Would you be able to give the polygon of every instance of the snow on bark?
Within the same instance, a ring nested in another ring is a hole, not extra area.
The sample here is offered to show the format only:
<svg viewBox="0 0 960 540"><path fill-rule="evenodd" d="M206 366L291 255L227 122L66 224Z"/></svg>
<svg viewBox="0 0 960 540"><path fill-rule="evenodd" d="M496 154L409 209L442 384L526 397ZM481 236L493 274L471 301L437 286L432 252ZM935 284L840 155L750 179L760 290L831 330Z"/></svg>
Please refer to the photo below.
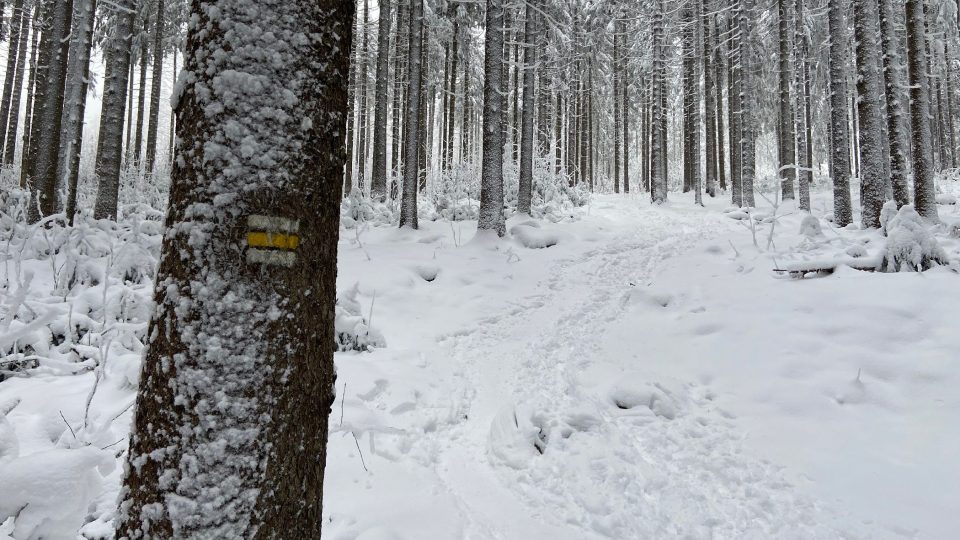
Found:
<svg viewBox="0 0 960 540"><path fill-rule="evenodd" d="M159 110L163 60L164 54L163 39L164 17L164 0L156 0L156 15L153 22L154 26L153 60L149 112L149 121L145 153L144 170L148 176L152 174L157 147L157 138L159 118Z"/></svg>
<svg viewBox="0 0 960 540"><path fill-rule="evenodd" d="M116 219L119 188L119 178L123 153L123 138L124 116L128 89L127 85L131 70L131 36L134 20L134 0L114 0L115 10L113 15L114 25L105 50L105 68L102 104L95 167L95 175L99 181L93 216L97 219Z"/></svg>
<svg viewBox="0 0 960 540"><path fill-rule="evenodd" d="M57 178L66 184L68 194L65 212L71 225L76 208L78 173L83 131L83 122L87 92L96 0L74 0L73 33L69 48L64 100L62 116Z"/></svg>
<svg viewBox="0 0 960 540"><path fill-rule="evenodd" d="M349 56L353 3L331 0L196 0L192 5L183 71L172 100L179 130L162 254L155 286L155 307L150 326L117 523L117 538L311 538L319 535L328 414L334 395L333 345L336 259Z"/></svg>
<svg viewBox="0 0 960 540"><path fill-rule="evenodd" d="M830 130L831 152L831 174L833 181L834 209L834 222L842 228L852 222L852 213L849 182L850 166L849 141L847 127L847 96L846 83L848 59L845 35L844 6L842 0L829 0L828 13L828 23L830 39L829 56L831 120Z"/></svg>
<svg viewBox="0 0 960 540"><path fill-rule="evenodd" d="M391 19L391 11L390 0L380 0L379 7L377 69L376 80L373 155L371 186L371 198L382 202L386 197L387 169L387 115L389 72L389 43Z"/></svg>
<svg viewBox="0 0 960 540"><path fill-rule="evenodd" d="M21 44L21 33L27 29L22 23L29 19L24 16L23 0L16 0L11 13L9 43L6 61L6 68L0 105L0 129L7 130L14 117L19 116L19 107L15 109L11 106L11 97L14 90L14 80L17 76L18 68L22 74L22 68L25 58L25 51ZM0 144L12 139L4 136L8 131L1 131L0 136L3 140ZM2 165L8 164L7 160L3 158Z"/></svg>
<svg viewBox="0 0 960 540"><path fill-rule="evenodd" d="M499 236L504 236L506 232L505 219L503 209L503 158L504 146L503 103L506 95L502 87L503 72L504 10L503 0L487 0L485 50L484 66L485 80L483 92L484 98L483 123L483 149L481 179L480 211L478 229L494 231Z"/></svg>
<svg viewBox="0 0 960 540"><path fill-rule="evenodd" d="M410 4L407 72L409 80L404 125L403 193L402 194L399 226L418 229L417 198L419 169L418 159L420 143L419 138L420 129L422 81L421 72L421 52L424 21L423 0L411 0Z"/></svg>
<svg viewBox="0 0 960 540"><path fill-rule="evenodd" d="M537 4L531 4L526 11L526 19L524 29L525 39L523 59L523 75L521 152L517 209L518 213L529 214L532 200L533 170L534 142L534 82L537 71L536 61L536 44L538 40L537 14L534 8Z"/></svg>
<svg viewBox="0 0 960 540"><path fill-rule="evenodd" d="M909 76L914 188L914 204L917 212L923 217L935 220L939 218L935 198L933 159L933 140L931 131L928 66L926 51L926 27L923 0L906 0L906 28L909 65Z"/></svg>
<svg viewBox="0 0 960 540"><path fill-rule="evenodd" d="M864 228L879 228L879 215L885 199L885 189L887 182L884 174L883 143L884 128L881 113L881 84L878 62L881 52L877 41L878 29L877 0L854 0L854 27L856 46L857 92L857 111L859 123L859 131L861 199L861 221Z"/></svg>

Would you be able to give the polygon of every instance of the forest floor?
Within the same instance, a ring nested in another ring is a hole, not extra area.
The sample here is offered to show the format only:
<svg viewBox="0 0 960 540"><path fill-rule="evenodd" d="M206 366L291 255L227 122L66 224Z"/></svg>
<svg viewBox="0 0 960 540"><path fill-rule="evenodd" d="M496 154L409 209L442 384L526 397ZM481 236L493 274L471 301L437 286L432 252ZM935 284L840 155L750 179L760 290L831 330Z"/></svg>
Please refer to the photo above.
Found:
<svg viewBox="0 0 960 540"><path fill-rule="evenodd" d="M387 344L370 352L337 352L338 379L326 473L324 537L337 540L691 538L948 538L960 532L960 429L960 335L958 331L960 243L945 226L938 238L952 264L921 273L868 273L845 267L800 279L773 270L877 255L884 245L880 233L837 229L821 218L823 232L801 234L801 217L789 203L774 209L762 201L754 222L717 199L700 208L687 195L671 194L671 203L652 207L644 194L597 196L571 219L555 223L510 219L511 239L476 237L474 222L424 222L419 232L378 226L341 230L338 284L342 301L354 300ZM113 463L122 443L99 451L127 434L139 356L137 345L106 342L88 351L115 351L87 415L85 404L97 372L68 373L56 362L0 383L0 406L21 400L0 422L0 442L14 440L15 450L0 448L0 481L23 492L0 491L0 512L28 504L19 517L0 526L0 540L30 531L82 530L89 539L107 535L121 472ZM50 262L22 263L37 275L28 295L38 305L56 302ZM122 292L93 287L87 302L117 294L141 319L150 283ZM939 213L946 224L960 223L958 206L942 205ZM813 215L824 217L830 199L817 193Z"/></svg>

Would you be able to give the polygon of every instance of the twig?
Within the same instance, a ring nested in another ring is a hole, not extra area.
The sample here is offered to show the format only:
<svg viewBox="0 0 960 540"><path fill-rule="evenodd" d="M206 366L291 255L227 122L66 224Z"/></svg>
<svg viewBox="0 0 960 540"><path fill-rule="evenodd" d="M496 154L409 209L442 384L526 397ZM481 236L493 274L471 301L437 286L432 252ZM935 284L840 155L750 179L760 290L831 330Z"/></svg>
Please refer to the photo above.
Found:
<svg viewBox="0 0 960 540"><path fill-rule="evenodd" d="M355 442L361 461L363 467L365 471L365 472L369 472L365 464L365 462L362 454L362 450L360 449L358 440L355 434L351 430L351 434L355 440Z"/></svg>
<svg viewBox="0 0 960 540"><path fill-rule="evenodd" d="M61 411L59 411L61 418L68 428L73 436L75 440L78 440L74 431L70 424L68 423L63 414L61 409Z"/></svg>
<svg viewBox="0 0 960 540"><path fill-rule="evenodd" d="M339 425L342 426L342 422L344 413L344 405L346 389L347 385L345 381L343 389L343 394L341 397L341 413Z"/></svg>

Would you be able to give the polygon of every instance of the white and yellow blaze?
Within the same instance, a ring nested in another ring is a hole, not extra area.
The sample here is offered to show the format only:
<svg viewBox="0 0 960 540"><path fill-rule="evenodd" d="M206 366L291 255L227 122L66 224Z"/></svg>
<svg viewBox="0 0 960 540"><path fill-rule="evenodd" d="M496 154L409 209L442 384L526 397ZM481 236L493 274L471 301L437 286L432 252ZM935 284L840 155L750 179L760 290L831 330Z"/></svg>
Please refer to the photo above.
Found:
<svg viewBox="0 0 960 540"><path fill-rule="evenodd" d="M250 215L247 219L248 230L246 238L247 247L246 256L247 263L258 264L292 266L296 261L297 257L296 250L300 242L299 233L299 221L276 216Z"/></svg>

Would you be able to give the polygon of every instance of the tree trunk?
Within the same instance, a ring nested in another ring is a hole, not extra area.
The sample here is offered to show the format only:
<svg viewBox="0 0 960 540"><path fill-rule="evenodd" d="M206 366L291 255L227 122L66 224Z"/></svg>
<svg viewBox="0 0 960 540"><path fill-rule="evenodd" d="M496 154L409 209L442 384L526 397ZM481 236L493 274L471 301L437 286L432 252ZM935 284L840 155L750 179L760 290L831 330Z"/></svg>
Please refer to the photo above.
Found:
<svg viewBox="0 0 960 540"><path fill-rule="evenodd" d="M147 39L149 27L149 19L146 13L143 14L144 19L140 39L140 57L139 68L140 72L139 83L137 111L137 119L134 137L135 141L133 151L133 163L135 167L139 169L144 157L143 150L144 119L145 115L146 81L146 77L148 62L148 52Z"/></svg>
<svg viewBox="0 0 960 540"><path fill-rule="evenodd" d="M410 0L407 72L409 81L404 126L403 188L399 226L418 229L417 203L418 173L419 130L422 86L421 67L421 52L424 25L423 0Z"/></svg>
<svg viewBox="0 0 960 540"><path fill-rule="evenodd" d="M914 201L916 209L921 216L933 220L939 219L935 198L932 139L930 123L930 116L928 66L926 52L926 30L923 0L906 0L906 25L909 65L909 79L914 178Z"/></svg>
<svg viewBox="0 0 960 540"><path fill-rule="evenodd" d="M833 178L834 212L834 223L841 228L852 222L852 208L849 183L850 165L850 155L847 122L847 96L846 81L848 62L845 34L845 26L842 0L829 0L828 21L830 40L829 65L830 79L831 127L831 174Z"/></svg>
<svg viewBox="0 0 960 540"><path fill-rule="evenodd" d="M25 66L28 62L27 51L31 26L31 19L20 2L20 8L15 7L15 17L19 13L20 25L11 25L18 30L11 30L11 51L16 43L16 69L13 75L12 94L8 101L5 87L4 91L3 106L8 108L6 113L0 112L0 118L5 129L4 148L0 158L0 163L4 166L10 165L14 162L19 121L19 114ZM11 78L9 64L5 81Z"/></svg>
<svg viewBox="0 0 960 540"><path fill-rule="evenodd" d="M715 72L715 94L712 98L715 103L716 116L717 162L717 168L719 184L719 189L725 191L727 187L725 129L723 88L724 80L724 75L727 71L726 64L730 59L723 52L726 48L727 34L724 20L716 13L712 18L716 21L715 45L713 52L713 61Z"/></svg>
<svg viewBox="0 0 960 540"><path fill-rule="evenodd" d="M117 538L317 538L322 525L322 499L329 412L335 397L333 352L335 291L341 172L345 159L342 135L345 121L352 3L337 0L289 1L251 4L197 0L193 5L193 29L185 51L187 80L176 106L181 144L172 174L171 200L154 298L155 304L142 370L116 532ZM229 72L249 73L261 91L218 85L213 79ZM250 24L260 32L227 32L232 23ZM264 46L262 35L270 31L277 39ZM214 151L205 143L216 140L224 151ZM216 4L219 8L217 21L207 18ZM207 116L206 107L221 108L215 117Z"/></svg>
<svg viewBox="0 0 960 540"><path fill-rule="evenodd" d="M26 172L30 166L29 154L32 141L33 111L37 84L39 36L44 25L43 18L42 3L38 2L34 10L33 36L31 43L30 73L27 83L26 112L21 147L21 170L20 187L25 189L27 176Z"/></svg>
<svg viewBox="0 0 960 540"><path fill-rule="evenodd" d="M124 160L122 165L124 168L131 167L134 158L133 147L133 133L132 131L134 123L134 93L135 70L136 66L133 61L129 61L128 74L127 102L126 111L126 129Z"/></svg>
<svg viewBox="0 0 960 540"><path fill-rule="evenodd" d="M171 162L174 155L174 151L175 141L174 137L176 125L176 118L174 114L171 114L170 119L170 124L168 134L168 141L167 158L168 166ZM172 71L171 88L176 88L176 84L178 75L178 47L174 47L172 53Z"/></svg>
<svg viewBox="0 0 960 540"><path fill-rule="evenodd" d="M703 21L704 33L703 47L704 47L703 61L705 105L706 157L706 181L705 190L708 196L716 197L717 169L717 134L716 130L717 124L715 104L716 85L713 50L715 46L714 15L715 7L714 3L707 3L707 15Z"/></svg>
<svg viewBox="0 0 960 540"><path fill-rule="evenodd" d="M882 141L883 130L880 101L882 90L877 60L882 55L877 41L878 25L877 0L854 0L857 71L857 112L858 116L861 172L861 220L864 228L878 228L880 224L880 212L885 200L885 187L887 182L884 176Z"/></svg>
<svg viewBox="0 0 960 540"><path fill-rule="evenodd" d="M744 206L751 208L755 207L754 187L756 170L756 141L759 129L755 108L758 100L758 92L756 67L758 58L755 43L755 33L753 29L757 19L755 11L755 0L741 0L741 7L739 13L740 59L741 93L740 97L742 141L741 152L741 187Z"/></svg>
<svg viewBox="0 0 960 540"><path fill-rule="evenodd" d="M117 11L114 15L114 28L105 52L105 69L102 106L100 118L98 143L95 164L95 174L98 179L98 189L93 216L97 219L116 219L121 165L123 149L124 112L128 88L128 79L131 73L131 35L136 17L132 12L135 6L133 0L119 0Z"/></svg>
<svg viewBox="0 0 960 540"><path fill-rule="evenodd" d="M408 42L409 20L409 0L398 0L397 5L397 30L393 32L395 52L394 69L393 106L392 123L392 160L391 167L396 173L400 172L403 160L402 155L403 146L402 142L403 112L403 106L406 93L405 89L408 85L406 70L406 59Z"/></svg>
<svg viewBox="0 0 960 540"><path fill-rule="evenodd" d="M65 212L70 225L73 225L76 208L79 164L83 132L83 122L88 85L90 59L93 34L94 18L96 11L96 0L74 0L73 13L73 35L69 47L66 88L61 123L62 128L58 158L58 178L66 182L68 195Z"/></svg>
<svg viewBox="0 0 960 540"><path fill-rule="evenodd" d="M808 212L811 210L810 191L810 186L812 182L812 156L808 153L811 143L808 130L810 129L806 113L806 104L809 98L809 81L807 75L807 38L804 23L804 0L796 0L795 4L794 49L794 87L795 91L794 112L796 130L797 174L799 197L799 208Z"/></svg>
<svg viewBox="0 0 960 540"><path fill-rule="evenodd" d="M164 0L156 0L157 6L156 16L154 22L154 28L153 61L150 100L149 123L146 145L146 153L144 169L147 175L152 175L157 147L157 140L163 59L164 53L163 40L164 18L163 20Z"/></svg>
<svg viewBox="0 0 960 540"><path fill-rule="evenodd" d="M621 100L622 106L622 113L623 119L622 124L623 134L622 138L623 144L623 188L625 194L630 192L629 170L630 164L630 150L629 123L631 102L629 94L630 82L629 56L626 44L626 36L625 23L621 21L621 31L623 47L623 80L621 86L622 96Z"/></svg>
<svg viewBox="0 0 960 540"><path fill-rule="evenodd" d="M0 144L9 144L9 141L15 141L16 127L16 121L11 117L19 117L19 106L16 110L12 106L12 95L14 91L14 81L22 72L25 53L23 45L26 41L19 36L26 31L25 21L29 18L24 17L23 0L15 0L12 11L10 22L10 37L6 64L6 68L0 105L0 127L4 130L0 135L3 140ZM4 149L0 154L4 166L10 162L5 157L7 153ZM13 137L7 136L13 124Z"/></svg>
<svg viewBox="0 0 960 540"><path fill-rule="evenodd" d="M457 88L457 78L459 66L459 46L460 40L459 17L454 18L453 37L450 72L450 88L448 96L446 112L447 123L446 128L444 156L445 168L451 167L454 159L454 147L456 108L458 95Z"/></svg>
<svg viewBox="0 0 960 540"><path fill-rule="evenodd" d="M778 31L779 41L779 133L779 160L782 200L791 200L795 199L794 186L797 173L795 120L794 115L793 100L791 94L791 69L789 23L789 15L787 0L777 0L779 17ZM870 2L875 0L865 0Z"/></svg>
<svg viewBox="0 0 960 540"><path fill-rule="evenodd" d="M359 19L360 40L359 59L359 64L357 72L357 85L358 103L356 112L357 120L356 134L357 138L357 174L352 186L363 193L366 183L366 177L368 117L367 93L368 71L368 34L367 29L369 13L369 5L368 0L363 0L363 11Z"/></svg>
<svg viewBox="0 0 960 540"><path fill-rule="evenodd" d="M733 206L743 207L742 170L741 166L743 137L742 121L743 117L743 106L741 102L742 86L742 73L741 64L742 42L740 38L739 11L739 0L730 0L733 8L730 21L727 40L729 51L728 74L728 90L729 138L731 178L731 198Z"/></svg>
<svg viewBox="0 0 960 540"><path fill-rule="evenodd" d="M503 155L504 151L503 126L503 110L505 94L502 87L503 75L504 7L503 0L487 0L484 69L483 151L481 177L481 192L478 231L492 231L502 238L506 232L503 208Z"/></svg>
<svg viewBox="0 0 960 540"><path fill-rule="evenodd" d="M665 104L666 84L664 10L664 0L656 0L656 4L653 21L653 87L651 120L652 126L651 162L652 166L651 199L654 203L661 204L667 200L667 171L666 140L666 109Z"/></svg>
<svg viewBox="0 0 960 540"><path fill-rule="evenodd" d="M526 13L524 29L523 80L523 91L521 148L517 213L522 214L529 214L531 209L533 178L534 137L534 82L536 75L536 59L537 55L536 46L538 38L537 16L534 10L540 6L535 0L529 0L533 3L526 8Z"/></svg>
<svg viewBox="0 0 960 540"><path fill-rule="evenodd" d="M66 72L66 66L72 15L72 0L56 0L52 6L51 21L48 38L44 39L41 47L47 49L47 59L42 99L38 99L34 105L36 142L31 144L34 156L32 160L32 169L29 173L32 182L31 203L28 209L28 220L32 223L57 212L60 202L58 198L57 157L60 145L61 123Z"/></svg>
<svg viewBox="0 0 960 540"><path fill-rule="evenodd" d="M391 18L390 7L390 0L379 0L378 44L375 106L373 162L371 184L371 198L381 202L386 199L387 167L387 116L389 69L389 42Z"/></svg>
<svg viewBox="0 0 960 540"><path fill-rule="evenodd" d="M620 90L621 67L620 52L620 20L615 22L615 31L613 37L612 76L614 130L613 165L613 183L614 193L620 193L620 174L621 120L622 94Z"/></svg>

